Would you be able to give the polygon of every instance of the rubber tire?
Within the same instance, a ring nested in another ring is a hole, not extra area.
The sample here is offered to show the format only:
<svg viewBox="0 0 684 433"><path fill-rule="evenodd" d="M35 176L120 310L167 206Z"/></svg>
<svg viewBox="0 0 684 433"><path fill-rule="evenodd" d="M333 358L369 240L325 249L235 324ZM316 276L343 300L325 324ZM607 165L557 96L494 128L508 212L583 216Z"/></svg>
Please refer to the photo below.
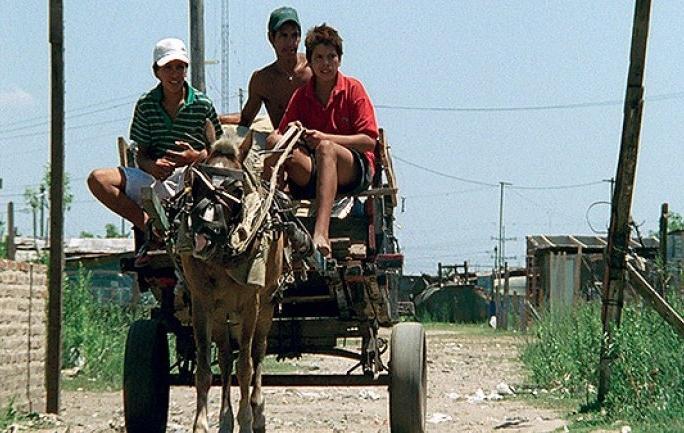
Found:
<svg viewBox="0 0 684 433"><path fill-rule="evenodd" d="M392 329L390 352L390 378L389 397L390 429L391 433L425 433L427 398L427 349L425 331L420 323L412 323L406 322L395 325Z"/></svg>
<svg viewBox="0 0 684 433"><path fill-rule="evenodd" d="M155 320L138 320L131 325L127 336L124 360L123 385L124 415L126 428L128 433L162 433L166 432L169 402L169 355L168 342L165 328L161 323Z"/></svg>

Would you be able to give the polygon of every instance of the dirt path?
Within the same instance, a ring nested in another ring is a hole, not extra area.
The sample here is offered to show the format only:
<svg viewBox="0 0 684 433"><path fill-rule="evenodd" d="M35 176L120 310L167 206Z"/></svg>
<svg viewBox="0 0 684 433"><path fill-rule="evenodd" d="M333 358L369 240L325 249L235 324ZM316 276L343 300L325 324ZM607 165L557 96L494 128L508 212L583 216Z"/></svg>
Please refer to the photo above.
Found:
<svg viewBox="0 0 684 433"><path fill-rule="evenodd" d="M428 433L479 432L552 432L565 424L554 411L535 408L524 401L507 395L500 399L489 399L499 384L504 383L514 387L523 380L516 357L520 341L514 337L492 333L473 332L474 327L449 330L429 330L428 335L429 382L428 401ZM269 431L288 433L325 433L348 432L365 433L388 432L388 394L383 388L266 388L267 427ZM63 393L63 419L71 433L105 433L124 432L120 393L96 393L75 391ZM190 432L194 410L194 390L187 388L172 389L168 432L179 433ZM348 361L334 358L307 356L296 362L301 371L343 372L351 365ZM219 388L213 388L210 397L210 423L215 427L218 408ZM65 428L45 430L64 432ZM500 393L505 394L502 386L498 386ZM237 396L237 390L233 391L233 401Z"/></svg>

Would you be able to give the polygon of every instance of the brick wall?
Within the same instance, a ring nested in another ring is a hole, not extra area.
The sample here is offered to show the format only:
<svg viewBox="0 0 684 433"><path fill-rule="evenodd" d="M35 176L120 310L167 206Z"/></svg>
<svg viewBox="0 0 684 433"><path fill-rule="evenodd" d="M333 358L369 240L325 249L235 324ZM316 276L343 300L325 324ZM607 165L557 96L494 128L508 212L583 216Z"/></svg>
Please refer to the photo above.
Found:
<svg viewBox="0 0 684 433"><path fill-rule="evenodd" d="M46 337L47 268L42 265L19 262L0 260L0 408L5 408L12 398L16 409L44 411L45 392L44 379L44 360Z"/></svg>

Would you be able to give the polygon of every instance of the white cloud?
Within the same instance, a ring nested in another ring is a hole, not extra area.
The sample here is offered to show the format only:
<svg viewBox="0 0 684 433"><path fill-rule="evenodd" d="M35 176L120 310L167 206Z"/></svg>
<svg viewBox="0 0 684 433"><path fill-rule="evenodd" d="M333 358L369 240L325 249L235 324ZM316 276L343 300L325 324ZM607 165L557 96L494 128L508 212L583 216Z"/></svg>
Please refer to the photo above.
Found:
<svg viewBox="0 0 684 433"><path fill-rule="evenodd" d="M23 90L19 88L14 87L9 89L0 89L0 105L4 106L25 107L29 107L35 105L35 98L30 94Z"/></svg>

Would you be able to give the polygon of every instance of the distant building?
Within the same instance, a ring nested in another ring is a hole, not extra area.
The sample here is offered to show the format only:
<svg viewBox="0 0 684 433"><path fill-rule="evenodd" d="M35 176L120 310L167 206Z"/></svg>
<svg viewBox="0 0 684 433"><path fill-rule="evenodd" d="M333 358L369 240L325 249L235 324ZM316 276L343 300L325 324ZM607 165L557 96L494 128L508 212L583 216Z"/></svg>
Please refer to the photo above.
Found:
<svg viewBox="0 0 684 433"><path fill-rule="evenodd" d="M120 259L134 257L134 240L130 238L73 238L64 240L65 271L70 280L76 276L81 266L91 273L91 291L97 300L125 304L132 302L136 289L136 283L133 277L120 272ZM36 261L49 249L48 241L44 239L36 239L28 237L17 237L15 240L17 261Z"/></svg>
<svg viewBox="0 0 684 433"><path fill-rule="evenodd" d="M526 236L527 246L527 298L535 307L562 308L573 303L578 299L593 299L599 297L604 275L604 252L607 245L607 239L601 236L545 235ZM630 249L634 250L638 255L647 259L654 259L658 256L659 240L654 237L646 237L641 240L635 239L630 240Z"/></svg>

